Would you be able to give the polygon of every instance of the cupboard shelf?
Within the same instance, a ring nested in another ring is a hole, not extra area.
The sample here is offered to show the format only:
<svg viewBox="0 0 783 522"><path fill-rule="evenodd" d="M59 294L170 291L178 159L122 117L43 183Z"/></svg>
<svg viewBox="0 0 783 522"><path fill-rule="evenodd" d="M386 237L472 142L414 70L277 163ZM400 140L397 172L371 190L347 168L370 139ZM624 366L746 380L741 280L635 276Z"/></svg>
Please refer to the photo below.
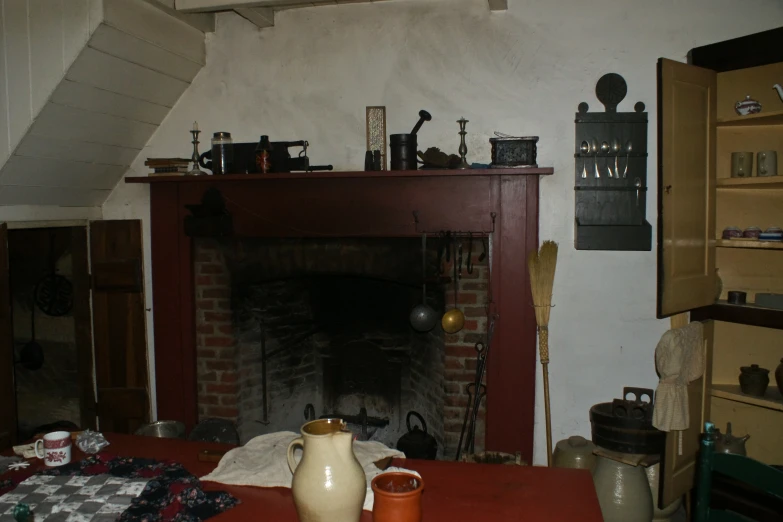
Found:
<svg viewBox="0 0 783 522"><path fill-rule="evenodd" d="M783 310L758 307L751 305L736 305L730 304L725 301L720 301L712 305L694 309L691 313L691 321L700 321L711 320L742 324L777 329L783 329Z"/></svg>
<svg viewBox="0 0 783 522"><path fill-rule="evenodd" d="M737 248L752 249L775 250L783 250L783 241L752 241L728 240L718 239L716 242L716 247L723 248Z"/></svg>
<svg viewBox="0 0 783 522"><path fill-rule="evenodd" d="M783 397L779 391L775 388L773 382L768 388L764 397L753 396L742 393L739 385L727 384L716 384L712 383L710 393L712 396L746 404L762 407L779 411L783 411Z"/></svg>
<svg viewBox="0 0 783 522"><path fill-rule="evenodd" d="M778 110L776 111L769 111L743 116L739 116L722 120L719 119L715 124L719 127L725 127L750 126L773 125L783 124L783 110Z"/></svg>
<svg viewBox="0 0 783 522"><path fill-rule="evenodd" d="M783 189L783 176L772 176L768 177L734 178L725 178L717 179L716 185L718 189Z"/></svg>

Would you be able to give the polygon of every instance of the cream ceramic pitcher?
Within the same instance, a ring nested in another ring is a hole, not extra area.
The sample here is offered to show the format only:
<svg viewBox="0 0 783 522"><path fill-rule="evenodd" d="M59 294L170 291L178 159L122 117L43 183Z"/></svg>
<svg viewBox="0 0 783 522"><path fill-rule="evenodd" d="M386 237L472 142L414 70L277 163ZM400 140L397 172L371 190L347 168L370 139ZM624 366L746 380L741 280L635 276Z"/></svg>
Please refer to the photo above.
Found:
<svg viewBox="0 0 783 522"><path fill-rule="evenodd" d="M293 474L292 491L295 505L300 522L358 522L361 516L366 490L366 481L364 472L353 452L353 434L347 430L345 422L340 419L319 419L304 424L301 429L302 437L295 439L289 444L287 452L288 464ZM297 446L303 446L303 456L298 465L294 459L294 451Z"/></svg>

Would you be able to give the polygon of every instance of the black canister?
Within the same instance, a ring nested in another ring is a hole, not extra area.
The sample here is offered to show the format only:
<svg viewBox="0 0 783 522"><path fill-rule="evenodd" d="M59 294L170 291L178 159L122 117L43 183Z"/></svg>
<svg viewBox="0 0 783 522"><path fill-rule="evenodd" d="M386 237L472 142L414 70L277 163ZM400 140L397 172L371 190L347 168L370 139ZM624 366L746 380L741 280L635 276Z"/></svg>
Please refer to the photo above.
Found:
<svg viewBox="0 0 783 522"><path fill-rule="evenodd" d="M417 170L417 134L392 134L390 137L390 146L391 170Z"/></svg>
<svg viewBox="0 0 783 522"><path fill-rule="evenodd" d="M214 175L230 174L234 173L234 151L232 138L230 132L215 132L211 141L212 149L212 170Z"/></svg>

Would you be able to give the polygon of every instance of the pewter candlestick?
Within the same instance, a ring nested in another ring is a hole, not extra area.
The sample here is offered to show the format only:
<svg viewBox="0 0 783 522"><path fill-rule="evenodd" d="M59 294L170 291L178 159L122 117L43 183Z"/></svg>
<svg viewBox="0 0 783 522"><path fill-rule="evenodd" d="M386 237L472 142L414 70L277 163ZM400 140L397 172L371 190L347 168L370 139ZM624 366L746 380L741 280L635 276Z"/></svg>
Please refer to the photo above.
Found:
<svg viewBox="0 0 783 522"><path fill-rule="evenodd" d="M464 119L464 117L457 121L460 126L460 130L459 134L461 137L461 141L459 151L461 157L461 161L457 168L458 169L470 169L471 167L466 160L466 155L468 151L465 140L465 137L467 133L465 130L466 124L470 121Z"/></svg>
<svg viewBox="0 0 783 522"><path fill-rule="evenodd" d="M191 160L193 163L193 168L186 174L193 176L207 175L207 173L199 169L199 159L198 144L200 143L198 140L198 136L201 132L198 128L197 122L194 122L194 126L192 130L189 131L192 135L193 152Z"/></svg>

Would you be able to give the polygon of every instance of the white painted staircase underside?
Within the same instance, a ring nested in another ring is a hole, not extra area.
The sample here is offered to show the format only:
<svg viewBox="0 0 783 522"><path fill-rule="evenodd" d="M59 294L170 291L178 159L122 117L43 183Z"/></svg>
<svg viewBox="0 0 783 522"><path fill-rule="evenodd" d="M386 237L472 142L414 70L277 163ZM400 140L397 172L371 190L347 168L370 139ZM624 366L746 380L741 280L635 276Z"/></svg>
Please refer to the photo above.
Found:
<svg viewBox="0 0 783 522"><path fill-rule="evenodd" d="M202 15L182 15L148 0L0 0L0 30L0 179L0 205L48 205L82 207L100 206L205 63L205 30L210 30Z"/></svg>

